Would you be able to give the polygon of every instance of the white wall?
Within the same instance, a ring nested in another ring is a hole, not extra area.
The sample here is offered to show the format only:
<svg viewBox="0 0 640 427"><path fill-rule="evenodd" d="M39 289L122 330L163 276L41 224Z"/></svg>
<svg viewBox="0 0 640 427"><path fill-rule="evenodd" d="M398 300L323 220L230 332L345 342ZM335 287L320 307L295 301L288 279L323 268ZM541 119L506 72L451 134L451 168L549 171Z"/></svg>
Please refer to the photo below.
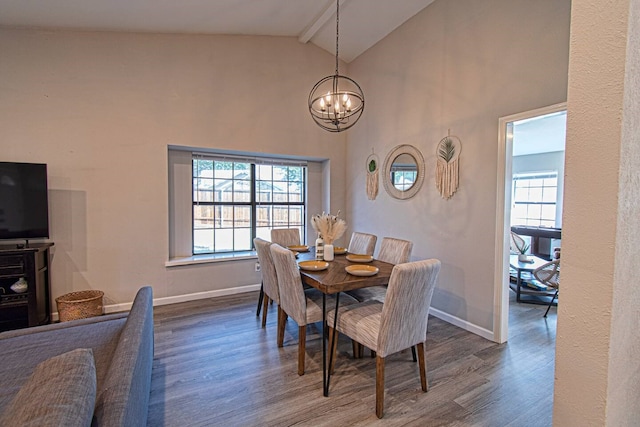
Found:
<svg viewBox="0 0 640 427"><path fill-rule="evenodd" d="M330 54L312 45L301 45L295 38L269 37L166 35L36 31L0 28L0 157L5 161L47 162L49 171L51 239L55 244L52 273L52 298L77 289L103 289L106 304L130 302L140 285L152 285L156 299L260 283L252 260L168 268L168 171L167 146L176 145L289 155L325 159L332 182L344 182L346 135L324 132L310 119L305 100L316 81L333 72L334 63ZM334 185L322 208L346 211L344 186Z"/></svg>
<svg viewBox="0 0 640 427"><path fill-rule="evenodd" d="M436 257L443 262L439 282L431 306L457 318L472 328L493 331L496 197L497 179L498 118L566 101L570 0L546 0L536 2L535 7L528 0L445 0L438 0L429 6L350 64L349 73L362 86L368 103L360 122L349 131L347 185L350 221L356 228L383 236L394 236L413 240L413 259ZM382 188L376 201L367 200L365 189L365 160L373 148L382 159L397 144L411 144L421 150L425 158L427 172L424 187L413 199L401 201L390 198ZM462 141L459 191L449 201L441 199L435 187L434 177L436 145L449 131Z"/></svg>

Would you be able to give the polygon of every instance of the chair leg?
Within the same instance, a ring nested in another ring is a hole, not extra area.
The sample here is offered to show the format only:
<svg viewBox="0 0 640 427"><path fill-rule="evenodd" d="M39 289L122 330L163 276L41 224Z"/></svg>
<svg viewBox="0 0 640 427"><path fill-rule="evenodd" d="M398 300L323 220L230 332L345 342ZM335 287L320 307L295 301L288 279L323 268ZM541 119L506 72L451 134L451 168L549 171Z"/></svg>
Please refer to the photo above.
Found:
<svg viewBox="0 0 640 427"><path fill-rule="evenodd" d="M377 356L376 359L376 415L379 419L383 417L384 401L384 376L385 360L383 357Z"/></svg>
<svg viewBox="0 0 640 427"><path fill-rule="evenodd" d="M287 316L286 312L279 306L278 307L278 325L277 342L277 346L279 347L283 347L284 333L286 324Z"/></svg>
<svg viewBox="0 0 640 427"><path fill-rule="evenodd" d="M358 358L359 354L359 343L356 341L352 339L352 341L351 339L353 355L354 359Z"/></svg>
<svg viewBox="0 0 640 427"><path fill-rule="evenodd" d="M306 333L306 325L302 325L304 326L299 326L298 349L298 375L303 375L305 370L305 355Z"/></svg>
<svg viewBox="0 0 640 427"><path fill-rule="evenodd" d="M411 347L413 362L417 362L416 351L416 347L414 346Z"/></svg>
<svg viewBox="0 0 640 427"><path fill-rule="evenodd" d="M557 290L552 299L543 317L545 317L546 318L551 306L552 306L554 300L557 298L559 290Z"/></svg>
<svg viewBox="0 0 640 427"><path fill-rule="evenodd" d="M266 325L267 318L268 306L270 298L266 295L265 295L263 300L263 304L262 323L262 327L263 329Z"/></svg>
<svg viewBox="0 0 640 427"><path fill-rule="evenodd" d="M428 391L428 383L426 375L426 363L424 351L424 343L417 343L420 375L421 385L423 391L426 392Z"/></svg>
<svg viewBox="0 0 640 427"><path fill-rule="evenodd" d="M256 317L259 317L260 315L260 311L263 303L263 299L264 295L263 285L261 285L258 302L257 306Z"/></svg>

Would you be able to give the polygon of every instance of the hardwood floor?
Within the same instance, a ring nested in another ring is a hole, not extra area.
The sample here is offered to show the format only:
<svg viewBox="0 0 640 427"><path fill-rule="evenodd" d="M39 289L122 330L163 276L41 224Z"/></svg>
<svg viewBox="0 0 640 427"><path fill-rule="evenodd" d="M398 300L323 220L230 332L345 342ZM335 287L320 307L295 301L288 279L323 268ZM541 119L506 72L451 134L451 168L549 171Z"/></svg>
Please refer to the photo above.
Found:
<svg viewBox="0 0 640 427"><path fill-rule="evenodd" d="M385 387L385 417L379 421L375 415L375 359L368 357L368 350L363 359L351 359L351 343L341 336L329 397L322 396L322 351L319 328L311 325L307 332L306 375L297 376L297 326L292 320L288 320L283 349L276 346L276 307L271 305L266 328L261 328L261 320L255 315L257 292L155 307L155 354L151 389L148 426L456 426L551 426L556 324L556 309L552 308L547 319L543 318L545 307L511 302L509 343L498 345L433 317L429 321L426 349L428 393L421 392L418 367L408 351L390 356L386 364Z"/></svg>

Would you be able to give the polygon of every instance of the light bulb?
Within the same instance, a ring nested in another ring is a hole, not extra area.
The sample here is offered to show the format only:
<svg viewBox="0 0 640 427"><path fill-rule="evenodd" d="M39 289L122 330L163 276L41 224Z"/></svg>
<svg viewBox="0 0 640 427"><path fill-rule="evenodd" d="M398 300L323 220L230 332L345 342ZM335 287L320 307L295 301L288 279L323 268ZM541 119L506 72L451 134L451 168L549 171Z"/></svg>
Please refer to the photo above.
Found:
<svg viewBox="0 0 640 427"><path fill-rule="evenodd" d="M325 102L323 98L321 98L320 101L320 107L321 111L325 111L326 107L325 109Z"/></svg>

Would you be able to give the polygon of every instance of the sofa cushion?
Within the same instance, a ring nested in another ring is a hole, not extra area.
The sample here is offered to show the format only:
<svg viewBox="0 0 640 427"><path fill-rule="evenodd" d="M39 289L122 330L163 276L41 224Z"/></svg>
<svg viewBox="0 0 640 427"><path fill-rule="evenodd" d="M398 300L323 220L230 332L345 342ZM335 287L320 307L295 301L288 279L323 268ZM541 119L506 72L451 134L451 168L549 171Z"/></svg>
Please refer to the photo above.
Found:
<svg viewBox="0 0 640 427"><path fill-rule="evenodd" d="M92 349L76 349L44 361L39 364L0 417L0 425L39 426L87 426L91 425L96 395L96 373Z"/></svg>

